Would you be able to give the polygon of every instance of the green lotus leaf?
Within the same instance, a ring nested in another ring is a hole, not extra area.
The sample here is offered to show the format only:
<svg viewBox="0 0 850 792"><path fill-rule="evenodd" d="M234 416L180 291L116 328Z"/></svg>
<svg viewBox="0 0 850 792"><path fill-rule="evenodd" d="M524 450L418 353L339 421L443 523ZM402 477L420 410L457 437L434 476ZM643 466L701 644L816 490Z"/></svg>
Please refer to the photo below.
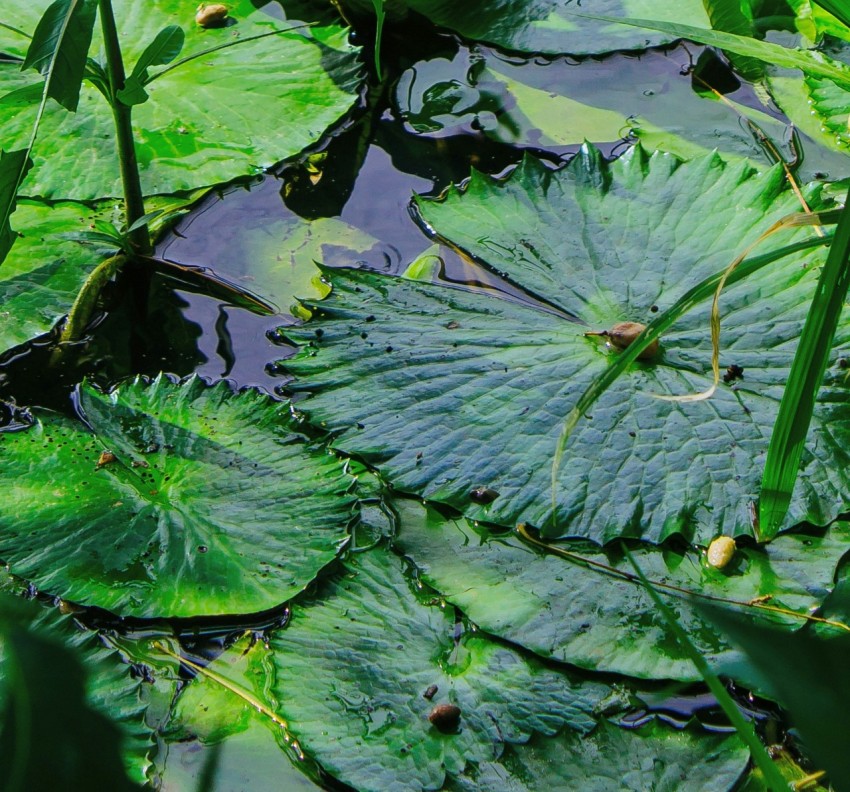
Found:
<svg viewBox="0 0 850 792"><path fill-rule="evenodd" d="M148 710L150 703L160 697L174 695L176 677L168 662L142 668L131 664L129 658L94 632L82 629L71 616L60 615L60 610L3 595L0 602L5 630L19 630L16 637L7 632L0 638L0 690L8 684L9 640L15 640L16 662L26 661L26 667L16 672L16 690L28 692L32 711L19 714L36 718L33 727L40 738L31 748L31 754L54 768L61 754L72 768L74 755L92 767L78 769L82 773L94 770L107 775L113 767L110 761L120 754L132 780L143 784L150 763L149 754L153 752L157 716ZM12 728L23 739L22 720ZM108 754L113 746L116 751L114 757ZM0 732L4 726L0 712Z"/></svg>
<svg viewBox="0 0 850 792"><path fill-rule="evenodd" d="M523 520L553 536L587 537L602 543L623 535L658 542L676 532L705 545L716 534L750 534L768 440L823 255L821 250L788 256L724 291L720 366L732 370L711 400L687 403L657 399L702 391L711 384L709 304L685 314L665 336L654 359L635 363L580 421L567 446L553 495L552 463L563 422L585 388L620 353L587 333L605 331L624 321L646 323L707 277L719 272L774 222L798 208L778 169L757 175L745 165L726 166L716 155L683 163L668 155L646 156L639 147L610 165L588 146L566 168L554 173L530 157L505 182L475 173L466 191L452 189L443 201L418 201L425 223L526 293L528 301L360 271L327 272L333 291L317 308L316 320L287 334L307 347L286 366L299 378L292 388L311 393L298 407L335 435L334 445L377 466L398 489L452 505L470 517L512 527ZM850 342L850 323L842 318L835 341L835 354L816 407L801 472L785 525L829 522L847 507L850 391L838 357ZM808 235L800 230L778 234L759 247L763 253ZM483 502L475 493L481 486L497 493ZM819 206L816 187L808 199Z"/></svg>
<svg viewBox="0 0 850 792"><path fill-rule="evenodd" d="M224 382L209 389L198 377L178 386L162 376L148 386L138 381L106 395L84 385L80 400L93 434L79 422L43 413L29 431L0 435L0 468L7 480L6 507L0 521L0 555L15 572L44 590L68 599L134 616L183 616L254 612L276 606L303 588L346 542L346 528L353 515L352 479L333 456L311 449L295 429L286 404L277 404L255 391L234 395ZM116 459L102 464L105 449Z"/></svg>
<svg viewBox="0 0 850 792"><path fill-rule="evenodd" d="M281 715L305 752L340 780L361 790L440 789L446 774L458 774L472 763L497 759L506 744L526 742L532 733L553 734L564 726L584 734L596 725L591 711L610 689L601 684L576 681L571 674L549 669L508 647L463 629L438 601L424 602L415 592L415 583L404 576L401 560L381 549L355 555L341 573L323 583L309 602L294 609L291 623L272 637L275 667L273 692ZM428 716L441 704L460 708L458 728L432 726Z"/></svg>
<svg viewBox="0 0 850 792"><path fill-rule="evenodd" d="M593 670L620 673L639 678L699 681L701 677L668 628L664 619L640 584L581 563L582 558L628 574L633 569L616 545L603 552L580 542L561 542L555 546L574 555L573 561L534 549L513 535L492 537L463 520L450 520L412 501L398 500L395 504L402 525L396 544L414 563L423 579L486 631L552 659ZM818 607L832 590L835 570L850 541L850 524L837 522L822 537L785 534L764 548L738 547L731 563L722 572L707 566L704 551L642 546L632 551L649 579L696 594L747 603L769 597L762 604L799 613L798 619L773 611L759 611L790 630L804 625L806 616ZM666 599L702 655L730 670L741 658L719 631L689 603L680 590Z"/></svg>
<svg viewBox="0 0 850 792"><path fill-rule="evenodd" d="M702 3L697 0L681 0L674 6L661 0L596 0L579 4L566 0L472 0L459 4L446 0L384 0L390 19L413 10L436 25L450 29L469 39L486 42L519 52L581 55L609 53L614 50L637 50L671 42L674 37L653 31L594 20L581 16L585 14L674 22L709 28L710 24ZM370 0L344 0L343 5L349 5L361 12L375 14Z"/></svg>
<svg viewBox="0 0 850 792"><path fill-rule="evenodd" d="M653 790L668 792L720 792L733 789L749 762L749 752L736 735L707 734L695 726L679 731L654 722L634 730L621 729L603 720L595 731L586 736L567 732L555 738L533 737L527 745L509 746L500 761L482 763L473 777L463 779L446 787L453 792L535 792L539 790L580 789L587 792L608 792L614 789L630 792Z"/></svg>
<svg viewBox="0 0 850 792"><path fill-rule="evenodd" d="M62 236L91 230L95 221L104 220L122 227L123 221L114 202L100 202L93 207L75 202L52 203L23 199L18 201L14 221L21 234L15 241L9 255L0 268L0 353L49 331L70 308L85 279L103 257L91 245L83 245ZM148 210L179 211L197 199L197 195L184 196L158 196L149 202Z"/></svg>
<svg viewBox="0 0 850 792"><path fill-rule="evenodd" d="M347 30L337 26L319 26L248 41L199 57L170 71L172 66L150 68L154 80L145 86L150 100L133 108L133 125L143 191L147 194L170 193L218 183L255 173L299 152L316 141L354 105L360 80L358 49L347 43ZM34 154L34 167L20 190L24 195L51 198L91 199L122 195L111 110L96 88L85 82L76 115L50 104L42 122ZM228 3L233 24L216 29L203 29L193 21L197 5L176 0L155 0L142 4L125 0L114 0L113 5L128 73L140 54L162 28L176 24L184 30L187 40L178 60L226 43L296 25L276 18L249 0ZM32 105L4 120L4 148L13 149L29 139L37 106ZM4 11L4 22L28 31L48 3L30 4L17 2ZM33 72L22 73L17 62L0 63L0 96L35 81ZM0 49L20 55L21 37L0 28ZM100 46L97 34L91 48L94 56Z"/></svg>

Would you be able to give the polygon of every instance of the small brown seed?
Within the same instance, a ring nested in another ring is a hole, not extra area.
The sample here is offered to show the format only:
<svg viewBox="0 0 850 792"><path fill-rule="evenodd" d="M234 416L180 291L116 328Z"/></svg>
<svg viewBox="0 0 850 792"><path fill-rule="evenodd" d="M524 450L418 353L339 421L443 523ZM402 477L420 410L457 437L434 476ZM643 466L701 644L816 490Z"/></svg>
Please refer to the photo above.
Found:
<svg viewBox="0 0 850 792"><path fill-rule="evenodd" d="M423 698L427 700L431 700L435 696L438 691L438 685L432 684L427 688L423 694Z"/></svg>
<svg viewBox="0 0 850 792"><path fill-rule="evenodd" d="M459 725L461 716L461 709L455 705L442 703L435 706L431 711L428 717L429 721L442 733L450 733L456 731Z"/></svg>
<svg viewBox="0 0 850 792"><path fill-rule="evenodd" d="M222 27L228 16L228 7L222 4L202 5L197 9L195 20L198 25L205 28Z"/></svg>
<svg viewBox="0 0 850 792"><path fill-rule="evenodd" d="M734 538L727 536L717 536L710 544L708 548L706 557L709 565L717 569L722 569L728 565L734 556L736 549L736 544Z"/></svg>

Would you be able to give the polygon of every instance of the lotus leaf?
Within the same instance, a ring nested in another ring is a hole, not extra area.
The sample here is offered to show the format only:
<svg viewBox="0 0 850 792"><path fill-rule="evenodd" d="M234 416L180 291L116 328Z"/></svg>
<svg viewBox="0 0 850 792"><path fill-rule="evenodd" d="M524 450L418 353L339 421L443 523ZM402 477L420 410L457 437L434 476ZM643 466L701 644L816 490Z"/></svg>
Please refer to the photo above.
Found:
<svg viewBox="0 0 850 792"><path fill-rule="evenodd" d="M466 190L452 189L442 201L417 201L427 226L526 292L526 300L359 271L339 270L326 273L334 291L316 307L316 319L288 335L306 346L287 366L298 379L292 389L311 393L298 407L335 435L334 446L376 465L398 489L452 505L470 517L513 527L521 520L542 529L547 536L587 537L601 543L626 535L657 542L677 533L704 545L717 534L751 534L764 454L823 255L821 250L789 256L724 291L720 366L729 371L712 399L688 403L658 399L703 391L712 381L708 304L686 313L664 337L653 360L635 363L580 421L567 446L553 496L552 463L563 422L581 394L620 351L593 335L624 321L647 323L699 282L719 272L772 224L798 207L778 168L758 175L746 165L725 165L717 155L682 163L667 154L646 155L639 147L610 165L587 146L565 169L553 172L530 157L504 182L475 173ZM850 389L838 359L850 343L850 321L841 319L833 359L819 398L785 528L807 521L823 526L847 508ZM810 232L797 230L770 239L759 250L775 249ZM483 503L475 494L481 486L497 494ZM816 187L808 199L818 206Z"/></svg>
<svg viewBox="0 0 850 792"><path fill-rule="evenodd" d="M79 422L41 412L29 431L0 435L0 467L8 483L5 496L8 505L0 519L0 556L19 574L46 591L75 601L137 616L181 616L255 612L278 605L304 587L347 541L346 530L354 511L353 480L334 456L309 448L289 417L289 408L253 391L235 395L225 382L209 388L197 377L177 386L163 376L148 385L138 381L104 396L89 385L81 390L81 404L92 432Z"/></svg>

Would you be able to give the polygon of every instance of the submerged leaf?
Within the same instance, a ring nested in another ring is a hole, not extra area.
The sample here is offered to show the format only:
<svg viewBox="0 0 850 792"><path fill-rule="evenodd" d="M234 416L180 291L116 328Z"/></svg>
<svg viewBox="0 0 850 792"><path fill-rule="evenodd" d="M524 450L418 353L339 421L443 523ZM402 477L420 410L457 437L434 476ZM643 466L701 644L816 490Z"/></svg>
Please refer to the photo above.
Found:
<svg viewBox="0 0 850 792"><path fill-rule="evenodd" d="M414 595L412 582L404 578L400 560L380 548L355 557L342 572L321 585L315 598L294 610L291 625L274 635L274 695L280 703L280 712L304 750L333 775L364 791L398 789L439 789L447 774L458 774L474 763L498 759L506 744L526 742L532 733L553 734L564 726L582 733L594 728L593 709L609 689L601 684L577 682L572 676L524 658L515 650L464 630L437 604L425 604ZM440 729L429 720L429 714L444 703L459 708L459 727Z"/></svg>
<svg viewBox="0 0 850 792"><path fill-rule="evenodd" d="M288 404L276 404L258 393L232 394L225 382L209 389L197 377L178 387L162 376L147 387L138 381L106 396L84 386L81 401L94 435L77 422L44 414L30 431L0 435L0 470L10 483L5 495L8 506L0 518L0 554L14 572L33 581L39 588L72 600L138 616L180 616L254 612L276 606L304 587L346 541L346 529L353 516L352 480L335 457L308 448L290 420ZM101 455L107 449L115 459Z"/></svg>
<svg viewBox="0 0 850 792"><path fill-rule="evenodd" d="M299 378L292 388L311 394L298 408L336 435L334 445L379 467L398 489L450 504L470 516L513 527L524 520L551 536L584 536L602 543L622 535L658 541L677 532L704 544L718 534L750 534L768 438L817 277L823 251L796 254L725 290L722 300L721 365L744 374L723 384L711 400L694 403L667 402L654 396L701 392L711 383L708 304L683 316L663 338L655 361L634 364L577 425L558 473L554 516L551 467L562 423L592 379L619 353L588 334L624 321L646 322L703 279L723 270L749 242L797 206L778 169L756 175L744 165L726 166L716 155L682 164L666 154L647 157L638 149L609 165L588 147L563 171L551 172L530 157L506 182L474 174L467 191L451 190L444 201L418 201L425 220L433 229L527 293L528 302L359 271L330 270L331 296L315 306L316 318L304 328L287 334L308 346L286 366ZM825 525L845 509L849 498L850 389L836 359L850 341L850 320L842 320L803 458L803 467L785 527L805 521ZM759 248L771 250L810 234L800 230L782 233ZM485 506L469 496L480 485L496 490L500 496Z"/></svg>
<svg viewBox="0 0 850 792"><path fill-rule="evenodd" d="M701 0L679 0L674 4L661 0L599 0L583 5L572 0L465 0L462 4L450 0L386 0L387 11L391 18L403 11L414 11L438 26L449 28L466 38L490 43L510 50L531 53L606 54L613 50L636 50L671 42L677 37L652 31L632 28L613 22L603 23L585 18L583 14L592 13L620 17L640 16L650 19L709 27L709 21ZM345 0L344 5L352 5L362 11L370 6L370 0Z"/></svg>

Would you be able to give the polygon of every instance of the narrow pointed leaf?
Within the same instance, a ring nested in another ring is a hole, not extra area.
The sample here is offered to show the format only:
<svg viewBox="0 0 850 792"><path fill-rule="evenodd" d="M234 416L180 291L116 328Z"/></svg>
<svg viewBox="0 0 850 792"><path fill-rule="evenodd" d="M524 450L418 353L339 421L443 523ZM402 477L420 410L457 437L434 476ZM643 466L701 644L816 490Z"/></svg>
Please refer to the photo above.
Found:
<svg viewBox="0 0 850 792"><path fill-rule="evenodd" d="M850 10L847 5L837 0L813 0L813 2L832 14L846 25L850 27Z"/></svg>
<svg viewBox="0 0 850 792"><path fill-rule="evenodd" d="M45 92L66 109L73 112L77 109L97 8L97 0L57 0L48 7L36 28L22 68L34 68L44 75L46 83Z"/></svg>
<svg viewBox="0 0 850 792"><path fill-rule="evenodd" d="M815 294L808 312L771 436L765 465L759 502L760 538L766 540L774 537L782 525L790 503L815 405L831 355L833 342L850 282L850 194L839 220L826 263L821 271Z"/></svg>
<svg viewBox="0 0 850 792"><path fill-rule="evenodd" d="M32 165L28 150L24 149L10 152L0 151L0 265L5 260L15 241L17 234L11 229L10 218L16 209L17 201L17 190Z"/></svg>

